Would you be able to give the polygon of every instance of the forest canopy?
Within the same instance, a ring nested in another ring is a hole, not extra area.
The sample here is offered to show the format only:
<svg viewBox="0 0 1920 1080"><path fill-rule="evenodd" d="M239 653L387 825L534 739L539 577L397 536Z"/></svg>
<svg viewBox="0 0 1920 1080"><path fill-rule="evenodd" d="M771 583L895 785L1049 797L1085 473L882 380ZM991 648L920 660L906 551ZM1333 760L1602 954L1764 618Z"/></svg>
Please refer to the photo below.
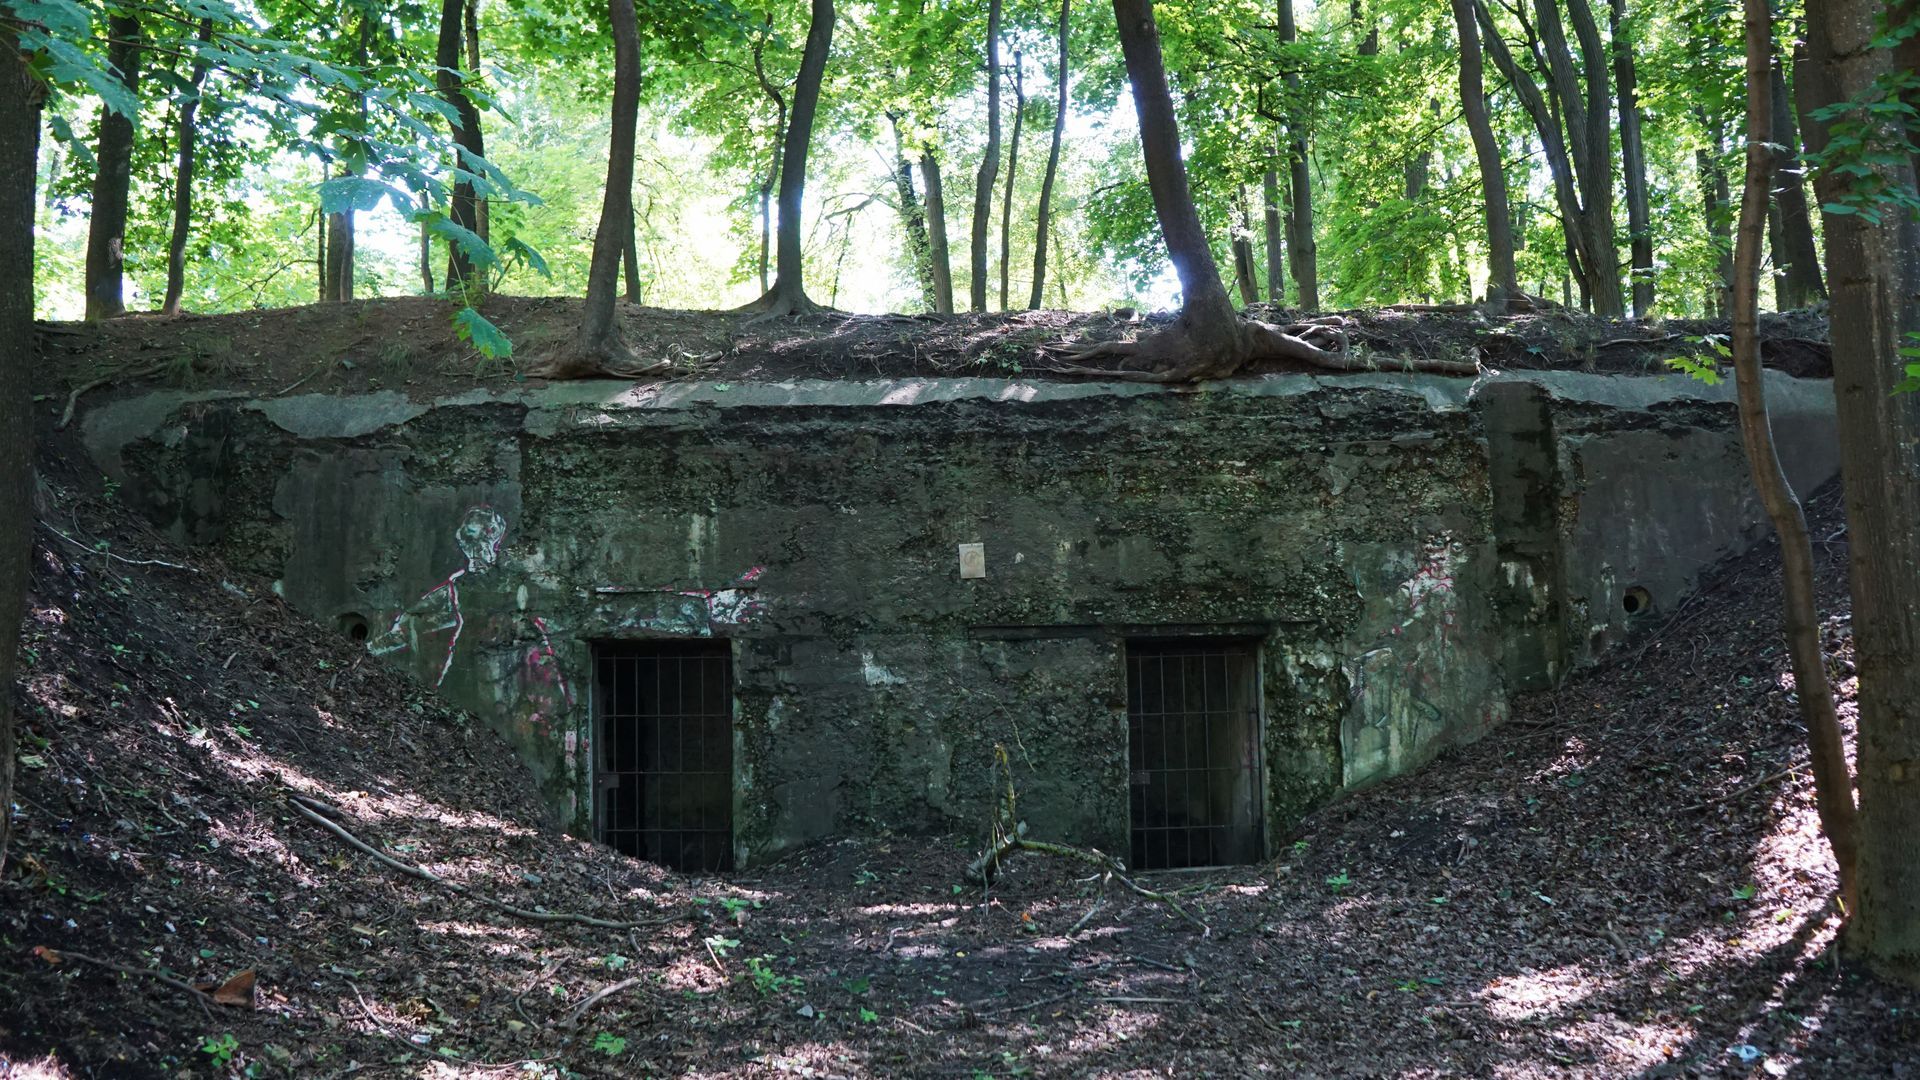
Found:
<svg viewBox="0 0 1920 1080"><path fill-rule="evenodd" d="M1605 314L1723 314L1727 298L1743 98L1739 8L1716 0L1657 5L1433 0L1173 0L1154 5L1197 213L1235 297L1314 309L1469 300L1487 293L1488 233L1481 171L1460 81L1466 53L1480 61L1488 144L1504 175L1516 286L1526 293ZM578 0L459 0L378 5L368 0L267 0L238 8L207 0L97 6L6 0L23 21L72 8L88 20L83 61L107 74L49 101L39 180L36 313L70 319L87 313L89 231L116 153L125 155L124 307L166 307L171 260L180 310L210 313L335 299L440 292L468 233L490 245L477 286L528 296L583 294L606 181L614 50L605 10ZM1180 291L1156 223L1111 5L1040 0L861 0L839 4L807 159L800 239L811 300L855 312L1046 307L1174 306ZM781 159L811 14L798 0L641 4L631 263L622 269L627 297L662 307L725 308L748 302L771 287ZM1776 131L1785 159L1771 212L1763 303L1803 307L1823 295L1804 171L1793 157L1795 11L1777 18ZM290 70L243 62L248 43L273 45L326 65ZM460 174L486 187L463 213Z"/></svg>

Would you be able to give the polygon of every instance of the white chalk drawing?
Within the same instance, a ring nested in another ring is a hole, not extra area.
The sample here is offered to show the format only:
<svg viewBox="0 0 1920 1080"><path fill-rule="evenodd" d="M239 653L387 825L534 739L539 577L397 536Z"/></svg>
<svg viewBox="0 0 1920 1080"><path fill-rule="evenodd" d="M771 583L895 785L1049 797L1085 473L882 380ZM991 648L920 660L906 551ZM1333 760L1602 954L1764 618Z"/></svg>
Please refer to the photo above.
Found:
<svg viewBox="0 0 1920 1080"><path fill-rule="evenodd" d="M387 631L368 642L368 651L381 657L418 648L421 641L434 634L447 633L446 644L434 685L441 686L450 670L464 626L459 597L461 579L485 574L496 565L500 546L507 529L504 517L485 504L469 508L455 532L455 542L467 561L464 567L454 571L397 615Z"/></svg>

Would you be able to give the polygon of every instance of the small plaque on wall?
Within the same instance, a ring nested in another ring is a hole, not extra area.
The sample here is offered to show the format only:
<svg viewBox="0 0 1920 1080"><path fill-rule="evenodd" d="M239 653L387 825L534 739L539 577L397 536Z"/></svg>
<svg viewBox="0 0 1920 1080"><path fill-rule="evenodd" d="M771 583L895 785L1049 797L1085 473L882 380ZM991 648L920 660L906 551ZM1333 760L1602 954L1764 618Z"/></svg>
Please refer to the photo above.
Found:
<svg viewBox="0 0 1920 1080"><path fill-rule="evenodd" d="M984 543L964 543L958 545L959 571L961 579L982 579L986 577Z"/></svg>

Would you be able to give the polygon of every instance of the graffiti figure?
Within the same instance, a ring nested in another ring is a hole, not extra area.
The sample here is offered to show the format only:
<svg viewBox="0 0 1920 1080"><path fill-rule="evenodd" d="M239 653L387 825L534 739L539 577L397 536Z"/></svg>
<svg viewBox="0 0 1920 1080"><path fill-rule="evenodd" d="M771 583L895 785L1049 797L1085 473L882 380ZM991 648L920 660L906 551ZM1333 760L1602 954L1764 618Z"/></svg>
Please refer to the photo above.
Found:
<svg viewBox="0 0 1920 1080"><path fill-rule="evenodd" d="M388 631L368 642L369 653L384 656L410 650L418 652L423 640L440 633L447 633L444 655L433 685L438 686L446 680L464 625L458 594L462 577L484 575L497 563L499 548L507 529L505 519L488 505L470 507L455 532L455 540L467 563L462 569L456 570L397 615Z"/></svg>

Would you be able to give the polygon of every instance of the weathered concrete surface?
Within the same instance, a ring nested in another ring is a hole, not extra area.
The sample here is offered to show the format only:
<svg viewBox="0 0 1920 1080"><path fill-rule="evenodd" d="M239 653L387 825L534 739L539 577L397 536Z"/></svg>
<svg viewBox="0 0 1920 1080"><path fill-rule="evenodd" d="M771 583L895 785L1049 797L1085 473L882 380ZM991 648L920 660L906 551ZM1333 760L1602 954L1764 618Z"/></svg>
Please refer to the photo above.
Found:
<svg viewBox="0 0 1920 1080"><path fill-rule="evenodd" d="M734 643L736 850L742 863L833 832L979 827L989 812L994 745L1009 749L1027 817L1040 833L1125 850L1129 810L1124 658L1128 638L1211 634L1260 642L1267 836L1274 838L1333 793L1402 772L1500 722L1510 686L1540 685L1597 656L1630 627L1618 593L1637 584L1670 611L1708 564L1747 545L1759 529L1726 393L1683 380L1556 375L1467 380L1374 375L1278 377L1191 389L959 379L731 384L584 383L465 394L423 407L385 394L362 399L135 398L94 410L84 430L104 472L125 478L127 495L179 535L277 579L291 604L369 638L369 647L494 722L521 750L560 815L585 830L592 813L591 642L613 638L711 636ZM1831 399L1825 384L1772 378L1777 428L1803 487L1833 474ZM956 561L959 543L985 544L987 577L963 580Z"/></svg>

